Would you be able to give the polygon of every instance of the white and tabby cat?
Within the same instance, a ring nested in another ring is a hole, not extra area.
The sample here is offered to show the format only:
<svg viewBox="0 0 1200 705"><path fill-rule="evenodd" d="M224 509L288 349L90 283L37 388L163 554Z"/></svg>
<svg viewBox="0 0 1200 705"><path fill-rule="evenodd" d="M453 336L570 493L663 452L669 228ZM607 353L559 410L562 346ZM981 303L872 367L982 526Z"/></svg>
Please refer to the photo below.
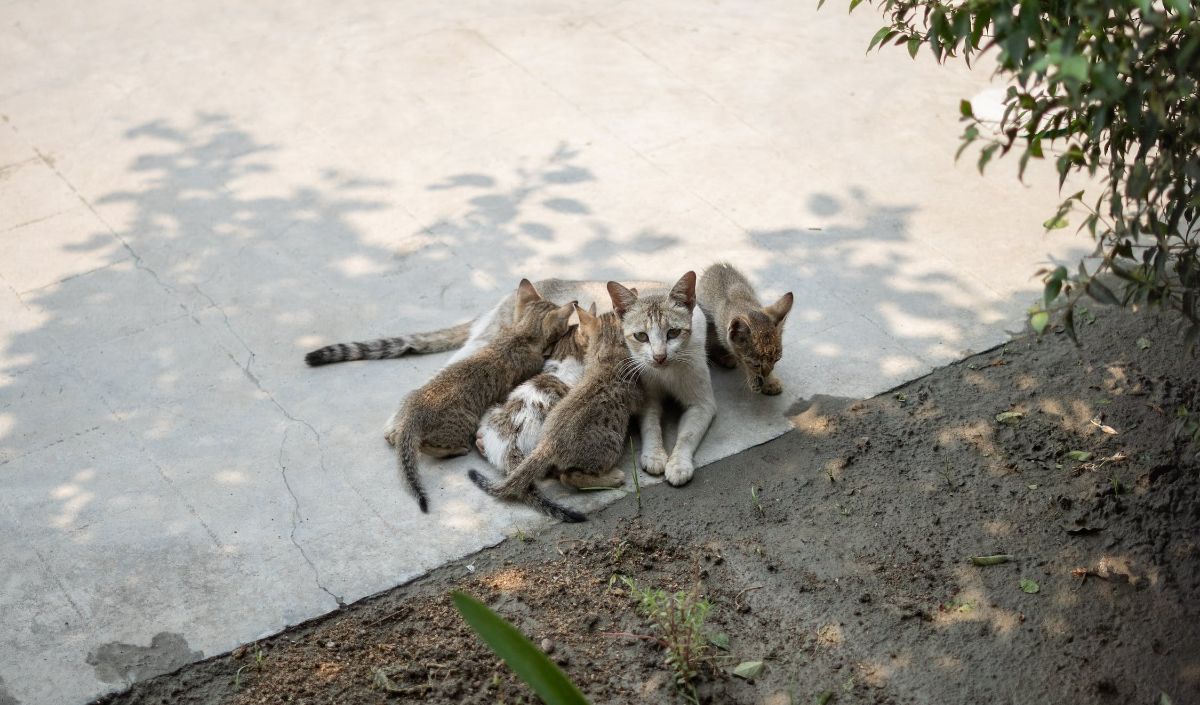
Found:
<svg viewBox="0 0 1200 705"><path fill-rule="evenodd" d="M583 377L586 336L578 326L572 326L569 332L556 343L541 373L529 379L511 392L505 402L492 407L485 413L476 435L476 448L491 464L506 473L518 466L537 444L547 415ZM594 302L590 308L591 316L597 314Z"/></svg>
<svg viewBox="0 0 1200 705"><path fill-rule="evenodd" d="M647 473L664 476L671 485L680 486L690 481L694 472L694 453L715 416L716 404L707 363L706 345L707 323L704 312L696 305L696 273L688 272L669 290L644 290L641 294L616 282L608 282L608 288L615 309L621 319L627 346L631 354L630 366L639 373L646 396L640 415L641 450L640 465ZM662 429L663 404L668 398L676 400L684 409L673 449L668 453L663 444Z"/></svg>
<svg viewBox="0 0 1200 705"><path fill-rule="evenodd" d="M512 323L516 294L510 293L477 318L443 329L363 342L339 343L326 346L308 353L305 358L310 367L357 360L371 360L399 358L409 354L426 354L458 349L446 364L457 362L484 347L502 327ZM604 281L581 281L546 279L532 284L549 301L602 301L601 313L607 310L608 292ZM640 281L628 283L632 290L663 287L663 283Z"/></svg>

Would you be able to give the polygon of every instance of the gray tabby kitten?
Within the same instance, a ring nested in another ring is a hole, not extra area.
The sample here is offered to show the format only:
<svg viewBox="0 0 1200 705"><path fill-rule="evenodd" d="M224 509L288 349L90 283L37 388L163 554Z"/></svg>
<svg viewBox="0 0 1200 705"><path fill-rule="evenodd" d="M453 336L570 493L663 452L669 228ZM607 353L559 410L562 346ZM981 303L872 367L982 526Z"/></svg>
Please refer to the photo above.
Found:
<svg viewBox="0 0 1200 705"><path fill-rule="evenodd" d="M464 358L486 345L503 326L512 323L515 298L511 292L490 309L475 319L440 330L363 342L333 344L308 353L305 358L310 367L348 361L398 358L408 354L424 354L459 349L448 362L452 363ZM589 300L607 302L609 298L605 282L546 279L534 283L535 289L550 301L582 301ZM663 286L656 282L631 282L632 287L653 288Z"/></svg>
<svg viewBox="0 0 1200 705"><path fill-rule="evenodd" d="M760 303L751 284L738 270L728 263L718 263L708 268L701 276L697 288L698 303L705 313L708 321L708 353L717 364L727 368L741 367L751 390L766 395L779 395L782 391L782 383L772 372L783 353L782 334L784 321L793 304L793 294L788 292L772 305L765 307Z"/></svg>
<svg viewBox="0 0 1200 705"><path fill-rule="evenodd" d="M596 317L577 307L581 328L587 337L584 377L548 415L540 442L518 467L511 471L503 484L497 485L474 469L468 473L472 481L492 496L505 499L522 499L550 516L569 522L586 521L584 514L552 502L543 495L534 482L550 475L556 475L563 484L574 487L617 487L623 483L624 472L616 465L622 452L630 417L642 404L643 394L636 377L627 373L628 351L624 343L620 321L614 312Z"/></svg>
<svg viewBox="0 0 1200 705"><path fill-rule="evenodd" d="M476 435L476 448L491 464L507 473L517 466L533 450L540 438L545 419L549 412L583 376L586 337L578 326L571 326L569 332L556 343L541 373L531 378L512 391L504 403L492 407L485 413ZM594 302L588 311L594 316L596 309Z"/></svg>
<svg viewBox="0 0 1200 705"><path fill-rule="evenodd" d="M422 387L412 392L389 422L385 437L396 449L399 463L408 484L416 496L422 512L428 512L428 499L419 481L417 451L441 458L459 456L469 452L480 418L489 406L502 400L517 385L538 372L542 367L546 350L567 332L574 302L561 306L544 300L528 280L522 280L516 294L512 324L501 328L490 343L472 355L443 369Z"/></svg>

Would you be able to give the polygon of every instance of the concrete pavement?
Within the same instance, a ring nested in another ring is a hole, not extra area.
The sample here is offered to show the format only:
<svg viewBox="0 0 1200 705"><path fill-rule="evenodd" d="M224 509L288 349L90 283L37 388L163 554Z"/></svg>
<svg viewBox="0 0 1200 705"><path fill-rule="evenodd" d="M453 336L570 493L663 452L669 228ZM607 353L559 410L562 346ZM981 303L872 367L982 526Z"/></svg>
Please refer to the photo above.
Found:
<svg viewBox="0 0 1200 705"><path fill-rule="evenodd" d="M465 480L463 469L479 459L423 466L434 512L423 517L402 488L380 429L401 398L445 361L444 355L306 369L302 353L320 344L408 332L461 321L484 310L522 277L673 279L719 258L741 265L768 298L795 291L781 372L788 388L780 399L750 398L731 374L715 372L722 411L699 455L708 462L769 439L787 429L786 409L815 394L866 397L1007 337L1036 293L1035 267L1085 252L1088 242L1039 228L1057 202L1053 170L1033 167L1022 185L1007 164L982 179L968 160L956 166L958 100L989 90L987 73L909 59L905 51L862 52L880 22L866 5L847 17L844 5L785 2L656 3L518 2L96 2L8 0L0 7L0 504L0 703L75 703L297 623L410 578L542 521L530 511L488 501Z"/></svg>

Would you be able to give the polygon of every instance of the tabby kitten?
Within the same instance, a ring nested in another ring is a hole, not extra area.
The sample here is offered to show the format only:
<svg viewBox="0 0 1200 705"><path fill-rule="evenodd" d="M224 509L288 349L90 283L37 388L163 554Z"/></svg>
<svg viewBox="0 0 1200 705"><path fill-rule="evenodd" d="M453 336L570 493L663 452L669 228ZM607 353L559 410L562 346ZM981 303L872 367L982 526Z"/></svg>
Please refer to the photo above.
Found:
<svg viewBox="0 0 1200 705"><path fill-rule="evenodd" d="M507 473L517 466L536 445L540 437L547 414L582 377L586 338L577 325L572 327L556 344L541 373L528 380L512 391L504 403L490 408L485 414L476 433L476 448L491 464ZM588 311L595 316L596 308L594 302Z"/></svg>
<svg viewBox="0 0 1200 705"><path fill-rule="evenodd" d="M653 475L665 474L665 479L674 486L686 485L694 473L694 453L715 416L716 405L705 354L706 326L704 314L695 300L696 274L688 271L670 290L646 291L640 294L615 282L609 282L608 287L615 310L621 318L626 343L631 354L630 367L639 374L646 396L640 415L641 449L640 464L645 471ZM662 415L664 403L669 397L677 401L684 407L675 444L669 455L664 447L662 435Z"/></svg>
<svg viewBox="0 0 1200 705"><path fill-rule="evenodd" d="M630 417L642 404L643 394L635 375L627 374L629 354L617 314L610 312L597 317L577 307L581 329L587 340L584 373L580 381L550 413L546 419L541 439L531 453L498 485L474 469L468 473L472 481L492 496L505 499L522 499L550 516L569 522L586 521L583 514L551 501L542 494L535 481L554 474L563 484L573 487L617 487L623 483L624 472L616 465L623 450Z"/></svg>
<svg viewBox="0 0 1200 705"><path fill-rule="evenodd" d="M793 294L789 291L771 306L763 307L746 277L729 263L718 263L708 268L700 278L697 290L698 303L707 316L709 330L708 353L715 363L727 368L741 367L751 390L768 396L782 393L782 384L772 371L782 355L782 332L785 319L793 304Z"/></svg>
<svg viewBox="0 0 1200 705"><path fill-rule="evenodd" d="M488 407L502 400L517 385L538 372L543 366L545 351L567 332L574 302L561 306L544 300L528 280L522 280L517 291L512 325L501 328L490 343L474 354L441 370L431 381L411 393L389 423L384 436L396 449L399 463L409 486L416 496L422 512L428 512L428 500L418 478L417 450L438 458L459 456L468 453L481 417Z"/></svg>

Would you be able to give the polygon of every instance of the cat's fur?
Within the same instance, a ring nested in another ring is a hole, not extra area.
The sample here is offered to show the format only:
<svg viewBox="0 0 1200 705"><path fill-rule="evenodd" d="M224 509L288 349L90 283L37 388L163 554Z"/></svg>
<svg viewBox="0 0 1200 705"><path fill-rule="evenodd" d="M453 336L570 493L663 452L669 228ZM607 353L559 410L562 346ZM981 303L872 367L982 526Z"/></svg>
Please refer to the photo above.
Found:
<svg viewBox="0 0 1200 705"><path fill-rule="evenodd" d="M516 294L513 313L514 323L500 329L490 343L472 355L443 369L429 382L409 395L386 429L385 438L395 447L400 467L423 512L428 512L428 499L419 481L417 450L435 457L452 457L468 453L481 417L488 407L502 400L516 386L542 369L546 350L567 332L574 302L561 306L544 300L528 280L522 280Z"/></svg>
<svg viewBox="0 0 1200 705"><path fill-rule="evenodd" d="M621 318L626 342L630 352L630 367L639 374L646 396L640 415L641 448L640 465L646 472L655 475L665 474L665 479L674 486L686 485L694 473L694 453L716 414L716 404L706 360L707 321L695 298L696 274L688 271L670 290L644 291L640 294L615 282L609 282L608 287L615 310ZM663 403L669 398L676 400L684 408L674 447L669 455L663 445L662 430Z"/></svg>
<svg viewBox="0 0 1200 705"><path fill-rule="evenodd" d="M596 317L579 308L580 327L587 337L584 377L550 413L546 420L541 440L520 465L511 471L505 481L498 485L473 469L469 474L473 482L493 496L506 499L522 499L551 516L570 522L584 521L586 517L581 513L548 500L535 485L536 480L555 474L563 484L574 487L617 487L623 483L624 472L616 465L622 452L631 415L642 405L643 393L635 375L628 374L629 351L624 343L620 321L614 312Z"/></svg>
<svg viewBox="0 0 1200 705"><path fill-rule="evenodd" d="M751 391L768 395L779 395L782 391L782 384L772 371L783 353L782 336L784 322L793 305L793 295L789 291L773 304L765 307L760 303L753 288L744 275L729 263L717 263L708 268L701 276L697 288L697 299L708 320L708 354L718 364L727 368L741 367Z"/></svg>
<svg viewBox="0 0 1200 705"><path fill-rule="evenodd" d="M492 465L507 473L517 466L533 450L540 438L545 419L549 412L583 376L586 336L577 326L573 327L556 343L541 373L523 383L511 392L504 403L491 407L485 414L480 424L475 443L478 450ZM594 316L596 309L594 302L589 310Z"/></svg>
<svg viewBox="0 0 1200 705"><path fill-rule="evenodd" d="M448 364L456 362L476 352L488 343L504 325L512 324L515 296L512 292L487 311L473 320L438 330L360 343L341 343L330 345L308 353L305 358L310 367L346 361L388 359L411 354L424 354L459 349L450 359ZM609 300L605 282L547 279L532 283L535 289L549 301L584 301L589 300L605 302ZM660 282L631 282L628 286L647 288L662 287ZM607 310L606 302L600 312Z"/></svg>

